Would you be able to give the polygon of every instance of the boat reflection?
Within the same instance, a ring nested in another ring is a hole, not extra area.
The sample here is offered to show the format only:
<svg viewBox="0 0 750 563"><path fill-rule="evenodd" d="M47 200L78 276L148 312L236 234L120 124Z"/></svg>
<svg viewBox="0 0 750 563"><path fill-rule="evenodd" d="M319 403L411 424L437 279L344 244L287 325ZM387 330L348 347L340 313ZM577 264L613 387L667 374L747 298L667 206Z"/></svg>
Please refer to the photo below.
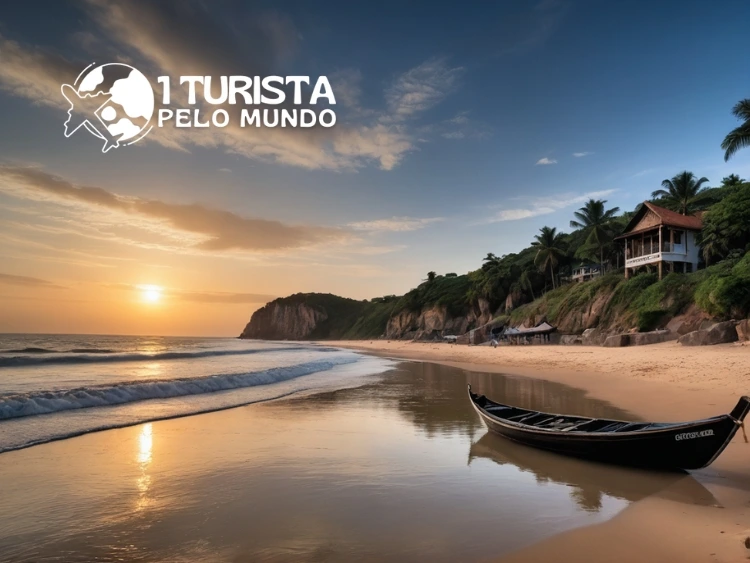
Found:
<svg viewBox="0 0 750 563"><path fill-rule="evenodd" d="M488 459L500 465L510 464L525 472L533 473L539 483L553 482L571 487L571 496L582 509L589 511L598 511L602 506L603 495L634 502L654 495L668 500L687 504L707 506L719 506L718 502L710 492L692 476L686 473L655 472L596 463L556 454L522 445L488 432L469 448L468 464L477 459Z"/></svg>

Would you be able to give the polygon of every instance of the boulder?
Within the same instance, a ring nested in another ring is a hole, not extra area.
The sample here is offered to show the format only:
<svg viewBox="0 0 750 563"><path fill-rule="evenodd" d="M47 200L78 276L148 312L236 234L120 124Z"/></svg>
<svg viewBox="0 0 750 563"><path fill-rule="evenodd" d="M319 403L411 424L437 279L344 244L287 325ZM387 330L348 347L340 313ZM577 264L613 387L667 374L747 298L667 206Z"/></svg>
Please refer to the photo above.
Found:
<svg viewBox="0 0 750 563"><path fill-rule="evenodd" d="M630 345L631 335L629 334L618 334L607 337L603 344L604 347L624 347Z"/></svg>
<svg viewBox="0 0 750 563"><path fill-rule="evenodd" d="M632 334L630 340L630 345L648 345L655 344L677 339L679 335L667 330L660 330L655 331Z"/></svg>
<svg viewBox="0 0 750 563"><path fill-rule="evenodd" d="M711 324L700 326L707 321L707 314L700 309L697 305L691 304L685 312L674 317L666 326L668 330L680 336L703 328L708 328Z"/></svg>
<svg viewBox="0 0 750 563"><path fill-rule="evenodd" d="M750 319L744 319L737 324L735 328L738 336L738 341L750 341Z"/></svg>
<svg viewBox="0 0 750 563"><path fill-rule="evenodd" d="M562 345L576 345L582 343L581 337L577 335L561 335L559 338L559 343Z"/></svg>
<svg viewBox="0 0 750 563"><path fill-rule="evenodd" d="M584 331L581 336L581 342L583 345L598 346L602 345L606 339L608 335L597 328L589 328Z"/></svg>
<svg viewBox="0 0 750 563"><path fill-rule="evenodd" d="M691 332L682 336L678 340L679 343L686 346L711 345L738 341L738 333L735 321L727 321L715 324L709 328L699 330Z"/></svg>

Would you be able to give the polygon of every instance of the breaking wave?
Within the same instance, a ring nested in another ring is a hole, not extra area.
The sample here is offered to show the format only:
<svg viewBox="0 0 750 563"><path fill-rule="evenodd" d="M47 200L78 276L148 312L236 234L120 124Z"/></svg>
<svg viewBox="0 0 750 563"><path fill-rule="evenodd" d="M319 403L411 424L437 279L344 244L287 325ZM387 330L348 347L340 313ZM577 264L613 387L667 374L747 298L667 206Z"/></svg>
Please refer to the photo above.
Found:
<svg viewBox="0 0 750 563"><path fill-rule="evenodd" d="M294 347L281 347L239 350L210 350L182 352L174 351L155 353L114 353L110 350L102 349L73 349L63 355L60 351L37 348L28 348L20 350L10 350L3 353L16 353L35 354L31 356L22 356L0 357L0 367L16 367L59 364L105 363L186 359L236 355L245 355L272 352L304 350L308 348L300 346ZM328 351L332 349L318 348L322 351ZM52 356L47 354L57 354Z"/></svg>
<svg viewBox="0 0 750 563"><path fill-rule="evenodd" d="M151 399L162 399L192 395L197 395L261 385L266 385L296 378L331 369L339 365L355 363L360 359L356 356L347 356L334 359L309 362L287 367L278 367L255 372L215 375L196 378L183 378L142 382L128 382L112 385L90 386L64 390L42 391L0 396L0 420L53 413L67 410L117 405Z"/></svg>

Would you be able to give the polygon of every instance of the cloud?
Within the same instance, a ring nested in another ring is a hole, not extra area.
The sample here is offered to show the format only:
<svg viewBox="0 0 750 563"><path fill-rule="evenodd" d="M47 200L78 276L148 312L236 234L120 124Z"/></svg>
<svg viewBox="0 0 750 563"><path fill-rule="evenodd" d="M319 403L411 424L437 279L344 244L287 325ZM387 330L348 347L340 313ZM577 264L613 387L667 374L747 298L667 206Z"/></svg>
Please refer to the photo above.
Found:
<svg viewBox="0 0 750 563"><path fill-rule="evenodd" d="M4 284L38 288L49 288L62 289L62 287L46 280L33 277L22 276L0 273L0 283Z"/></svg>
<svg viewBox="0 0 750 563"><path fill-rule="evenodd" d="M383 170L393 170L414 147L416 142L405 121L438 103L454 89L462 69L449 67L443 59L432 59L397 76L383 94L388 111L366 110L360 106L361 74L355 70L345 70L335 76L342 112L336 127L303 129L239 127L238 106L224 107L233 116L226 128L189 129L170 127L156 128L140 143L157 143L170 149L188 151L193 147L215 148L251 159L310 169L353 170L375 163ZM94 25L81 45L97 45L96 55L127 61L151 76L166 75L269 75L299 49L300 34L290 19L275 13L258 12L242 22L219 18L203 2L191 1L176 3L108 2L104 0L85 0L81 5ZM65 109L66 105L59 91L60 83L71 82L88 63L67 60L57 54L0 37L0 88L36 103ZM174 89L174 99L184 94Z"/></svg>
<svg viewBox="0 0 750 563"><path fill-rule="evenodd" d="M581 152L576 152L571 156L578 158L584 157L589 155L593 154L593 152L585 151Z"/></svg>
<svg viewBox="0 0 750 563"><path fill-rule="evenodd" d="M343 229L330 227L289 225L273 220L243 217L232 212L212 208L197 204L174 204L161 201L126 197L115 194L98 187L77 186L65 180L37 169L0 165L0 186L15 195L27 196L36 194L99 208L104 208L149 222L157 229L169 229L193 234L195 239L187 244L201 250L216 251L235 249L251 251L268 251L307 247L324 243L341 242L350 237L350 233ZM112 217L112 223L122 222L122 218Z"/></svg>
<svg viewBox="0 0 750 563"><path fill-rule="evenodd" d="M182 290L168 290L164 292L167 296L172 296L182 301L201 303L228 304L232 304L259 303L264 304L274 300L277 296L261 294L245 293L217 292L186 291Z"/></svg>
<svg viewBox="0 0 750 563"><path fill-rule="evenodd" d="M451 118L444 121L440 124L432 128L440 132L441 137L452 140L475 139L486 139L492 135L492 128L484 123L469 118L469 111L461 111Z"/></svg>
<svg viewBox="0 0 750 563"><path fill-rule="evenodd" d="M355 230L366 231L408 232L418 230L423 228L430 224L442 221L444 221L444 218L425 218L397 217L395 216L389 219L383 219L350 223L346 226Z"/></svg>
<svg viewBox="0 0 750 563"><path fill-rule="evenodd" d="M578 195L570 194L565 194L542 198L534 198L530 200L528 206L521 208L503 209L497 212L495 215L480 222L477 224L484 224L525 219L553 213L562 209L586 202L590 199L595 199L607 196L615 192L615 189L590 192Z"/></svg>
<svg viewBox="0 0 750 563"><path fill-rule="evenodd" d="M0 35L0 87L14 95L28 99L37 104L67 109L68 104L60 94L61 83L73 80L84 67L70 62L55 53L35 48L26 48L14 41L7 39Z"/></svg>
<svg viewBox="0 0 750 563"><path fill-rule="evenodd" d="M545 157L540 159L536 162L536 165L550 165L557 164L557 160Z"/></svg>
<svg viewBox="0 0 750 563"><path fill-rule="evenodd" d="M417 113L422 112L438 104L457 86L458 80L464 71L463 67L449 67L444 59L431 59L412 69L398 77L386 92L386 98L390 111L386 119L397 121L410 117Z"/></svg>
<svg viewBox="0 0 750 563"><path fill-rule="evenodd" d="M231 169L227 168L219 168L218 171L224 173L231 173L232 171Z"/></svg>

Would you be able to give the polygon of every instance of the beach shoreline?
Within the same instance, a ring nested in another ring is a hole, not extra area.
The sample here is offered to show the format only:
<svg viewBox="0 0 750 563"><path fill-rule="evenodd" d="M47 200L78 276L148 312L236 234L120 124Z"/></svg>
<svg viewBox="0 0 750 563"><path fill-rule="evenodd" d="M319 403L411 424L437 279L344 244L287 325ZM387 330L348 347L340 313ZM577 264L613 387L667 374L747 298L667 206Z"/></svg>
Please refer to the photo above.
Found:
<svg viewBox="0 0 750 563"><path fill-rule="evenodd" d="M451 344L372 340L325 342L332 345L387 357L444 364L470 371L517 375L562 383L585 390L589 396L606 401L646 419L667 421L695 419L729 412L739 398L750 391L750 347L735 345L687 348L673 342L637 348L616 348L548 346L460 346ZM607 522L563 533L498 560L504 562L554 561L601 562L657 561L662 562L735 562L748 560L750 549L745 546L750 537L750 471L747 464L750 448L739 431L723 454L710 467L691 473L714 494L722 508L680 505L658 498L648 498L633 504Z"/></svg>

